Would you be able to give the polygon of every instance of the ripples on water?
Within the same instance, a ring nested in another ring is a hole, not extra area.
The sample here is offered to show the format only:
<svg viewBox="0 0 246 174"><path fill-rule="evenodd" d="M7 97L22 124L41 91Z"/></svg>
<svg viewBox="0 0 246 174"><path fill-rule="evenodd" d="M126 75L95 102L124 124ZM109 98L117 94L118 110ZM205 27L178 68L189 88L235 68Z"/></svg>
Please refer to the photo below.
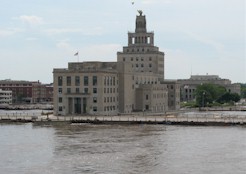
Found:
<svg viewBox="0 0 246 174"><path fill-rule="evenodd" d="M96 173L114 174L143 173L160 174L164 173L171 174L183 174L187 173L202 174L208 173L239 174L244 174L246 170L246 127L197 127L154 125L94 125L86 124L51 126L33 126L32 124L10 125L0 124L0 163L1 173Z"/></svg>

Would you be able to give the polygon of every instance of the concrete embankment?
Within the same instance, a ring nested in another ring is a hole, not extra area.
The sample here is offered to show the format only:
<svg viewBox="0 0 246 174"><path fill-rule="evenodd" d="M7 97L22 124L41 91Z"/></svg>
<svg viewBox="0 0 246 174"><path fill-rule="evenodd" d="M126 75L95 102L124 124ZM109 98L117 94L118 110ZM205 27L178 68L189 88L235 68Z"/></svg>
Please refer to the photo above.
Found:
<svg viewBox="0 0 246 174"><path fill-rule="evenodd" d="M134 115L128 116L89 116L57 116L50 115L46 116L0 116L0 123L24 123L31 122L35 124L83 124L87 123L92 124L154 124L177 125L183 125L206 126L217 126L240 125L246 125L246 115L240 116L220 116L216 115L210 116L191 116L185 115L187 116L181 115L177 116L173 115L153 116L148 115L144 116L132 116Z"/></svg>

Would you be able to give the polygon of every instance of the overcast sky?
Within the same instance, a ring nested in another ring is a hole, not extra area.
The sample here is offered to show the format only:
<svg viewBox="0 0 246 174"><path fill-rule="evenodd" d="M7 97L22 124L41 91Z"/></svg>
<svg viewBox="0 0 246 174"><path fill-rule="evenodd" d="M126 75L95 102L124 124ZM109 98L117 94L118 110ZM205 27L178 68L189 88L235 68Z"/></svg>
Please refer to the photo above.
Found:
<svg viewBox="0 0 246 174"><path fill-rule="evenodd" d="M122 51L122 47L127 45L127 31L135 31L135 22L137 10L141 9L147 20L147 30L155 32L155 45L159 47L161 51L165 52L165 79L180 79L189 78L191 74L196 75L218 75L222 78L231 79L233 83L239 82L246 83L246 25L246 7L245 0L137 0L133 1L129 0L1 0L0 11L0 80L6 79L19 80L31 80L35 81L39 80L43 83L49 83L53 82L53 68L67 68L67 62L77 62L77 57L73 55L79 50L79 57L80 61L117 61L117 51Z"/></svg>

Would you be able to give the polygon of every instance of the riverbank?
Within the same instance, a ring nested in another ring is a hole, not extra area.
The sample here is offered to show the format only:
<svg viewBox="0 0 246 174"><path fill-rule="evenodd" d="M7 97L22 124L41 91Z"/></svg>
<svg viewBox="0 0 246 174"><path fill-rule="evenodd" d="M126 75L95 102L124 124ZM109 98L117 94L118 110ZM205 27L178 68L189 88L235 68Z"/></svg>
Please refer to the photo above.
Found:
<svg viewBox="0 0 246 174"><path fill-rule="evenodd" d="M36 124L156 124L175 125L179 125L202 126L221 126L242 125L246 125L246 115L234 115L212 114L207 113L206 115L204 112L199 114L185 113L177 115L161 115L157 116L149 115L141 115L143 116L135 115L113 116L57 116L46 114L48 115L20 115L16 114L10 115L0 115L0 123L28 123L30 122Z"/></svg>
<svg viewBox="0 0 246 174"><path fill-rule="evenodd" d="M46 103L48 104L21 104L5 105L0 105L0 109L7 110L13 110L11 111L18 110L37 110L35 109L40 110L53 110L53 106L54 105L50 104Z"/></svg>

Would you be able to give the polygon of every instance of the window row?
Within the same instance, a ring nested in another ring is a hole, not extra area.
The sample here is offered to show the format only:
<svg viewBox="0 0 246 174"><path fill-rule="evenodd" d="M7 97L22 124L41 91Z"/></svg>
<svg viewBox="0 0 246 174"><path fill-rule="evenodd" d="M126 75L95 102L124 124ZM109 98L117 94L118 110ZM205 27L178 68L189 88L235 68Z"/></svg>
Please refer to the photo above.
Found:
<svg viewBox="0 0 246 174"><path fill-rule="evenodd" d="M135 64L135 66L136 68L141 67L143 68L144 66L144 64ZM150 65L147 67L152 68L152 64L148 64ZM133 63L132 66L133 67L134 67Z"/></svg>
<svg viewBox="0 0 246 174"><path fill-rule="evenodd" d="M117 102L118 102L118 97L104 97L104 103Z"/></svg>
<svg viewBox="0 0 246 174"><path fill-rule="evenodd" d="M118 94L118 88L104 88L104 93L116 93L117 92Z"/></svg>
<svg viewBox="0 0 246 174"><path fill-rule="evenodd" d="M89 89L90 88L83 88L82 90L79 88L75 88L75 91L72 91L71 88L67 88L66 94L67 92L68 94L71 93L83 93L88 94L90 92ZM97 88L92 88L92 92L93 94L97 94ZM62 88L58 88L58 93L61 94L63 93Z"/></svg>
<svg viewBox="0 0 246 174"><path fill-rule="evenodd" d="M189 93L194 92L195 92L195 89L188 89L190 90L186 89L185 88L185 92L188 93L189 90Z"/></svg>
<svg viewBox="0 0 246 174"><path fill-rule="evenodd" d="M131 61L141 61L139 60L144 61L145 61L143 57L140 58L136 57L135 60L132 56L131 59ZM149 57L149 61L152 61L152 57ZM123 61L126 61L126 59L127 58L123 57Z"/></svg>
<svg viewBox="0 0 246 174"><path fill-rule="evenodd" d="M74 79L74 83L72 79L73 79L72 76L66 76L65 80L64 78L63 80L63 76L59 76L58 79L58 86L63 86L63 81L66 80L66 86L72 86L73 83L75 86L79 86L82 85L82 81L83 81L83 85L85 86L89 86L91 80L93 87L94 86L98 85L97 84L97 76L93 76L92 79L89 78L89 76L83 76L82 78L79 76L75 76Z"/></svg>
<svg viewBox="0 0 246 174"><path fill-rule="evenodd" d="M147 81L144 82L140 81L136 81L136 84L157 84L156 80L155 82L151 81L150 83L150 81L146 82Z"/></svg>
<svg viewBox="0 0 246 174"><path fill-rule="evenodd" d="M105 106L104 109L104 111L116 111L114 110L118 109L118 105L117 107L115 106Z"/></svg>
<svg viewBox="0 0 246 174"><path fill-rule="evenodd" d="M142 49L136 48L138 49L131 48L133 49L128 49L125 51L130 52L131 51L132 52L136 51L137 52L141 52L139 51L146 52L144 51L148 52L151 50L147 49L145 50L143 47Z"/></svg>
<svg viewBox="0 0 246 174"><path fill-rule="evenodd" d="M115 77L107 76L105 76L104 79L104 85L107 86L116 86L114 85L118 84L118 79L117 81Z"/></svg>
<svg viewBox="0 0 246 174"><path fill-rule="evenodd" d="M164 98L168 97L164 94L163 93L159 94L153 94L153 97L154 99L159 98Z"/></svg>

